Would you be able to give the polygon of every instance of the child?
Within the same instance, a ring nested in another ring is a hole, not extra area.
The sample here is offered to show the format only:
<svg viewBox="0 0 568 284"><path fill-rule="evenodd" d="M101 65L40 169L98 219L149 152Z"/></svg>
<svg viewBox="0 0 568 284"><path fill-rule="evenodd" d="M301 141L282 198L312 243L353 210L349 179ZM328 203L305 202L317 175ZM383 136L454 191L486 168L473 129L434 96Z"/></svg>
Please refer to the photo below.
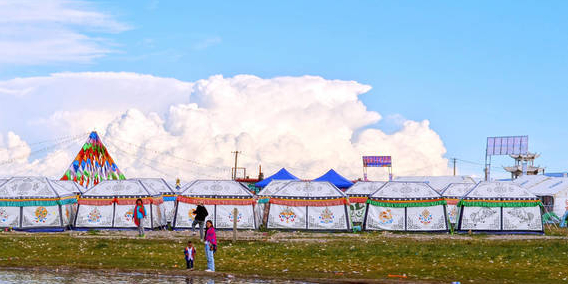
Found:
<svg viewBox="0 0 568 284"><path fill-rule="evenodd" d="M188 241L187 246L184 250L185 258L187 266L187 269L193 270L194 264L194 258L196 251L196 250L193 246L191 241Z"/></svg>

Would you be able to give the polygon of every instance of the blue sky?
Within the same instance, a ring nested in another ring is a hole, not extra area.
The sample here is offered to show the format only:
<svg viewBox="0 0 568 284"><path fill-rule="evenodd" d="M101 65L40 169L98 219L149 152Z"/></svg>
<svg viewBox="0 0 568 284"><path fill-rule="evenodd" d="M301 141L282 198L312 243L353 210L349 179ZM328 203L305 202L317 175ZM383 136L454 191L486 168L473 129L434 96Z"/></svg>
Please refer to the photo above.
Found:
<svg viewBox="0 0 568 284"><path fill-rule="evenodd" d="M9 64L0 68L0 79L5 80L17 77L41 76L64 71L127 71L192 81L218 74L228 77L240 74L251 74L261 77L316 75L329 79L352 80L372 86L372 90L360 97L368 108L381 113L384 118L377 126L389 132L397 130L400 117L412 120L429 119L431 128L440 135L447 149L447 156L483 163L486 136L513 135L529 135L529 150L543 153L537 163L547 167L548 172L568 170L568 152L565 147L568 134L566 125L568 100L568 1L479 1L468 3L460 1L284 1L280 2L254 1L116 1L92 3L97 9L113 15L116 20L129 26L125 31L107 34L99 40L112 51L87 63ZM481 166L459 162L460 171L481 173ZM496 166L510 164L510 158L494 159ZM86 33L97 36L97 30Z"/></svg>

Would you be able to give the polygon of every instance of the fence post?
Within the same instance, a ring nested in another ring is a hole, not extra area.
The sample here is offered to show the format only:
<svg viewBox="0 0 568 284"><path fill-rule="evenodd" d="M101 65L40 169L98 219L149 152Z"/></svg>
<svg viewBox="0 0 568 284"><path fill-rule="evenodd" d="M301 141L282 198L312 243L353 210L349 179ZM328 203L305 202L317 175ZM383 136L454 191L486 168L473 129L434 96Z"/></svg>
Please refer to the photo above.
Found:
<svg viewBox="0 0 568 284"><path fill-rule="evenodd" d="M236 242L237 236L237 230L238 214L238 210L239 209L235 208L233 210L233 242Z"/></svg>

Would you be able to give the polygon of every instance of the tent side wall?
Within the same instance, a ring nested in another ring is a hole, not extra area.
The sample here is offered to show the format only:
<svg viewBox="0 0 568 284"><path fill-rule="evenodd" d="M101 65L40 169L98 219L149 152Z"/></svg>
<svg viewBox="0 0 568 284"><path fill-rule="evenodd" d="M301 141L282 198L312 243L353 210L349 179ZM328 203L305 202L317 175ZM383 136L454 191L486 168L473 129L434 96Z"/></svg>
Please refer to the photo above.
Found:
<svg viewBox="0 0 568 284"><path fill-rule="evenodd" d="M461 205L458 226L458 231L465 232L469 231L490 232L527 233L543 233L541 206L521 207L496 207L474 206L465 206Z"/></svg>
<svg viewBox="0 0 568 284"><path fill-rule="evenodd" d="M127 204L121 205L114 203L103 205L86 204L80 201L74 223L74 227L79 230L84 229L136 229L136 226L134 222L134 204ZM158 228L163 225L161 219L161 205L158 201L158 204L152 203L145 203L144 208L147 215L144 219L144 227L148 229Z"/></svg>
<svg viewBox="0 0 568 284"><path fill-rule="evenodd" d="M346 204L325 206L295 206L276 204L270 204L268 214L267 229L311 230L332 231L345 231L351 228L347 205Z"/></svg>
<svg viewBox="0 0 568 284"><path fill-rule="evenodd" d="M229 229L233 228L233 209L237 208L238 212L237 217L237 229L257 229L257 223L255 218L254 205L208 205L204 205L208 212L208 215L205 220L211 220L216 228L221 229ZM195 217L193 211L197 208L197 204L178 201L175 213L175 217L173 223L175 229L187 229L191 228Z"/></svg>
<svg viewBox="0 0 568 284"><path fill-rule="evenodd" d="M365 230L407 231L422 232L444 232L448 231L448 227L446 215L446 208L444 204L439 205L415 207L395 207L374 205L371 203L367 203L367 210L364 221L364 226Z"/></svg>

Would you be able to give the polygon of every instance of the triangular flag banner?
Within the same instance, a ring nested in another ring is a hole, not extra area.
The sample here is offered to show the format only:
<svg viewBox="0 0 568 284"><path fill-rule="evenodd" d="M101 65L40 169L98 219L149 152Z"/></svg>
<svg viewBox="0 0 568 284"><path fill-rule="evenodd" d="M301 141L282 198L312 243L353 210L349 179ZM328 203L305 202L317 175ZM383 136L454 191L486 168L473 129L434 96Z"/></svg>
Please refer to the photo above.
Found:
<svg viewBox="0 0 568 284"><path fill-rule="evenodd" d="M88 188L97 184L105 178L110 179L126 179L108 152L97 133L93 131L90 134L88 139L79 152L61 179L62 180L74 180L82 186Z"/></svg>

